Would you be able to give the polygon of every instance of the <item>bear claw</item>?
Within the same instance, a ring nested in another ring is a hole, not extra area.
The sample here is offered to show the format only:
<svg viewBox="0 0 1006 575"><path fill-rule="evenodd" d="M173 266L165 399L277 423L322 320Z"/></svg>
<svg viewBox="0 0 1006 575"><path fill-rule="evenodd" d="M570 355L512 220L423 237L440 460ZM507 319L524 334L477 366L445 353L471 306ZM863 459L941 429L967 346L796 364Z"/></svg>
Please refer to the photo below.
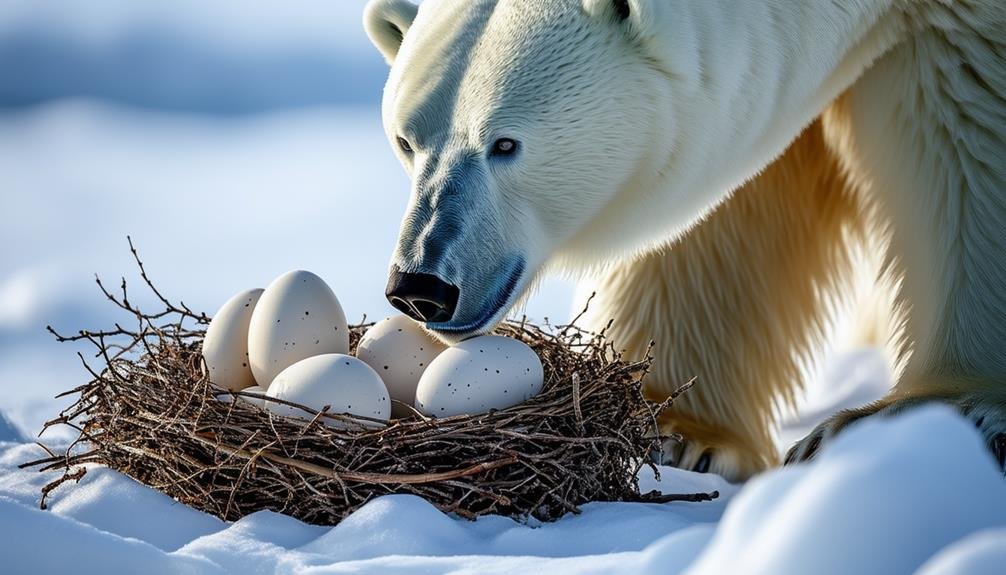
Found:
<svg viewBox="0 0 1006 575"><path fill-rule="evenodd" d="M707 473L711 467L712 455L712 451L706 450L708 451L703 452L696 464L693 466L692 470L699 473Z"/></svg>
<svg viewBox="0 0 1006 575"><path fill-rule="evenodd" d="M806 437L792 446L788 451L784 459L785 465L812 460L821 449L822 445L831 440L851 424L865 417L872 416L886 417L899 414L922 405L936 403L945 403L953 407L964 417L971 420L982 436L999 469L1006 473L1006 402L973 394L961 394L954 396L886 398L873 404L860 408L843 411L823 422Z"/></svg>

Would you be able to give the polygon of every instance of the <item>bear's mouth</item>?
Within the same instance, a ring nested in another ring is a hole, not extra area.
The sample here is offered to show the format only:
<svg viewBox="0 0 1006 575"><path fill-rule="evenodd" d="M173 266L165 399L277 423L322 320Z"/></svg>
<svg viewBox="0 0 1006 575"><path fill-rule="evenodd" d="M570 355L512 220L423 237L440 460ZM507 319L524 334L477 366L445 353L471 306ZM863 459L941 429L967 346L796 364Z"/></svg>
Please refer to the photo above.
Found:
<svg viewBox="0 0 1006 575"><path fill-rule="evenodd" d="M465 314L463 309L459 308L459 312L451 320L443 322L427 322L426 327L452 341L459 341L488 332L500 322L513 303L515 294L519 291L526 267L525 259L516 256L507 267L508 272L502 275L491 294L483 299L485 303L473 314Z"/></svg>

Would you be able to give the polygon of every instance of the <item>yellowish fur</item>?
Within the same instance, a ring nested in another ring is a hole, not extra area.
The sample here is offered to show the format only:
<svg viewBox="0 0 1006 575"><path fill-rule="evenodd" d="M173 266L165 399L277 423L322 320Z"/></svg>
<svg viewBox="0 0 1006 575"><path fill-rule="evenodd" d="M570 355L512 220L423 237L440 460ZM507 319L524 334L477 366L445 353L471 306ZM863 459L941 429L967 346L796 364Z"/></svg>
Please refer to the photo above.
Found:
<svg viewBox="0 0 1006 575"><path fill-rule="evenodd" d="M800 384L800 363L822 334L830 300L847 287L850 247L864 238L866 205L841 174L837 161L826 147L820 122L808 128L783 156L676 243L667 248L612 269L599 284L591 312L595 324L614 319L610 332L616 347L640 357L653 339L655 363L645 391L658 400L695 376L697 383L662 419L662 432L682 434L688 441L688 449L678 454L676 464L693 467L705 451L715 452L711 470L739 480L778 462L773 440L774 418L779 402L792 402Z"/></svg>

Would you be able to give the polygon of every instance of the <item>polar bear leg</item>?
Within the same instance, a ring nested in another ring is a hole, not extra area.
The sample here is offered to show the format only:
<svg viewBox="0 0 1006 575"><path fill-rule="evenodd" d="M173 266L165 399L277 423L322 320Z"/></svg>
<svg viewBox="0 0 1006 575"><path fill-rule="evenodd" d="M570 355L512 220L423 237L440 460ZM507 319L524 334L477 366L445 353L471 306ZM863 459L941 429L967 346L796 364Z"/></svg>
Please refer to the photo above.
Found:
<svg viewBox="0 0 1006 575"><path fill-rule="evenodd" d="M999 2L984 0L968 4L920 4L911 16L918 29L910 39L877 62L825 116L826 134L847 165L870 184L892 223L892 256L905 269L901 298L911 310L905 333L913 349L902 377L890 395L877 403L836 415L791 449L787 461L807 460L848 425L866 416L895 414L922 404L939 403L951 406L974 422L1001 467L1006 457L1006 248L1006 63L1001 48L1006 45L1006 11Z"/></svg>
<svg viewBox="0 0 1006 575"><path fill-rule="evenodd" d="M779 462L773 439L775 409L780 402L790 402L801 385L800 360L818 340L828 315L828 294L839 294L848 282L849 246L863 228L863 206L856 194L846 186L835 158L825 146L819 121L815 123L765 172L740 189L709 218L674 245L611 270L596 286L597 295L590 309L591 327L599 327L614 319L608 333L617 347L640 357L653 339L654 366L647 379L646 393L657 401L665 398L680 385L696 377L696 384L661 417L662 433L683 435L683 444L667 443L663 459L681 467L713 471L733 480L741 480Z"/></svg>

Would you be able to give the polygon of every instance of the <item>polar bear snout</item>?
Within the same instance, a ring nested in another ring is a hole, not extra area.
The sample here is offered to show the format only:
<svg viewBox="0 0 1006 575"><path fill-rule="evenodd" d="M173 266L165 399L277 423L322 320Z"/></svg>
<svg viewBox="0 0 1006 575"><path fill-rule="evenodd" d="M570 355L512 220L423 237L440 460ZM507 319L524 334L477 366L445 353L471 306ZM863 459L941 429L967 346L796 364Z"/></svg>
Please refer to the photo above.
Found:
<svg viewBox="0 0 1006 575"><path fill-rule="evenodd" d="M427 152L416 169L410 202L404 215L395 251L392 257L386 296L393 306L418 321L446 341L457 341L490 331L504 316L527 285L526 271L536 272L540 263L535 238L540 235L531 211L519 196L492 174L483 157L471 151L470 147L457 147Z"/></svg>
<svg viewBox="0 0 1006 575"><path fill-rule="evenodd" d="M447 322L453 317L459 297L460 291L458 287L447 283L433 274L403 272L395 265L390 274L386 295L390 303L397 309L417 321L426 323L435 322Z"/></svg>
<svg viewBox="0 0 1006 575"><path fill-rule="evenodd" d="M396 263L392 265L386 295L392 305L436 334L444 341L452 343L489 332L506 314L527 285L527 264L522 256L515 255L496 258L484 252L471 258L471 262L455 267L456 262L446 264L442 267L453 269L453 273L442 273L420 264L404 267Z"/></svg>

